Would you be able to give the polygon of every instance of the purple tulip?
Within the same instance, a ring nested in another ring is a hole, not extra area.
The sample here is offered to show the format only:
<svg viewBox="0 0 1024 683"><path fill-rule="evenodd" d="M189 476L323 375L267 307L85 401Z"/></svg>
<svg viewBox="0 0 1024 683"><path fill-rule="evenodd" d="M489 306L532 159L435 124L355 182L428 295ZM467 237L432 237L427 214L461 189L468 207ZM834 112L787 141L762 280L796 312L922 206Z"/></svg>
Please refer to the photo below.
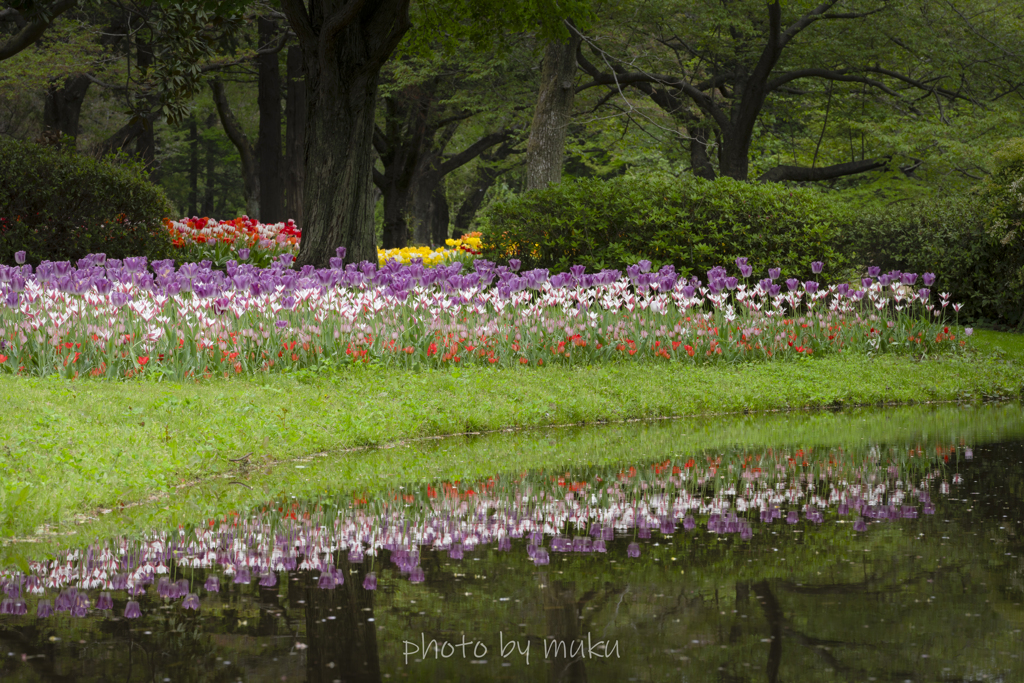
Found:
<svg viewBox="0 0 1024 683"><path fill-rule="evenodd" d="M738 285L738 280L734 277L726 277L725 280L725 285L728 290L732 291L736 289Z"/></svg>
<svg viewBox="0 0 1024 683"><path fill-rule="evenodd" d="M509 259L508 266L509 270L514 273L514 272L518 272L521 266L521 260L512 258L514 259Z"/></svg>
<svg viewBox="0 0 1024 683"><path fill-rule="evenodd" d="M921 288L923 289L918 290L918 295L922 302L926 304L930 296L930 290L926 288Z"/></svg>
<svg viewBox="0 0 1024 683"><path fill-rule="evenodd" d="M813 294L817 291L818 287L818 283L814 281L808 281L804 283L805 291L809 294Z"/></svg>
<svg viewBox="0 0 1024 683"><path fill-rule="evenodd" d="M24 265L26 261L27 256L26 251L17 251L14 256L16 264L20 265Z"/></svg>
<svg viewBox="0 0 1024 683"><path fill-rule="evenodd" d="M911 286L915 284L918 278L917 274L913 273L902 273L900 279L901 283L905 285Z"/></svg>
<svg viewBox="0 0 1024 683"><path fill-rule="evenodd" d="M741 265L739 269L742 277L747 278L751 276L753 272L752 266L747 265L743 264L745 265Z"/></svg>
<svg viewBox="0 0 1024 683"><path fill-rule="evenodd" d="M735 259L735 262L738 268L742 269L743 267L748 265L748 257L740 257Z"/></svg>
<svg viewBox="0 0 1024 683"><path fill-rule="evenodd" d="M373 591L377 590L377 577L375 573L372 572L367 574L364 578L363 585L364 590Z"/></svg>
<svg viewBox="0 0 1024 683"><path fill-rule="evenodd" d="M627 556L631 558L640 558L640 548L638 543L632 541L627 547Z"/></svg>
<svg viewBox="0 0 1024 683"><path fill-rule="evenodd" d="M652 265L651 261L647 260L642 260L637 263L640 273L648 273L651 269Z"/></svg>
<svg viewBox="0 0 1024 683"><path fill-rule="evenodd" d="M873 282L874 281L870 278L862 278L861 282L862 286L864 289L868 289L872 286Z"/></svg>
<svg viewBox="0 0 1024 683"><path fill-rule="evenodd" d="M344 259L346 255L347 251L346 247L342 246L336 248L336 256L340 259Z"/></svg>
<svg viewBox="0 0 1024 683"><path fill-rule="evenodd" d="M250 253L250 249L246 248L242 248L237 251L238 259L244 261L249 259Z"/></svg>
<svg viewBox="0 0 1024 683"><path fill-rule="evenodd" d="M207 592L215 593L219 593L220 589L220 585L219 578L215 576L209 576L206 580L204 587Z"/></svg>
<svg viewBox="0 0 1024 683"><path fill-rule="evenodd" d="M923 274L923 282L926 287L931 287L934 283L936 279L936 275L933 273L927 272Z"/></svg>
<svg viewBox="0 0 1024 683"><path fill-rule="evenodd" d="M885 274L878 275L878 283L884 287L889 285L892 279L889 275Z"/></svg>
<svg viewBox="0 0 1024 683"><path fill-rule="evenodd" d="M777 279L781 276L781 268L769 268L768 272L769 278L773 281Z"/></svg>
<svg viewBox="0 0 1024 683"><path fill-rule="evenodd" d="M789 278L785 282L790 292L796 291L800 284L799 280L795 278Z"/></svg>
<svg viewBox="0 0 1024 683"><path fill-rule="evenodd" d="M133 619L141 617L141 610L139 602L135 601L128 601L125 608L124 617L128 619Z"/></svg>
<svg viewBox="0 0 1024 683"><path fill-rule="evenodd" d="M868 273L869 277L873 278L877 278L881 272L880 267L874 266L868 267Z"/></svg>
<svg viewBox="0 0 1024 683"><path fill-rule="evenodd" d="M194 593L187 593L182 603L182 609L200 610L200 601L198 595Z"/></svg>
<svg viewBox="0 0 1024 683"><path fill-rule="evenodd" d="M812 273L817 274L821 274L823 267L823 262L819 261L815 261L811 263Z"/></svg>
<svg viewBox="0 0 1024 683"><path fill-rule="evenodd" d="M115 291L110 294L110 301L112 305L118 308L122 307L127 303L129 299L129 295L127 293L120 291Z"/></svg>

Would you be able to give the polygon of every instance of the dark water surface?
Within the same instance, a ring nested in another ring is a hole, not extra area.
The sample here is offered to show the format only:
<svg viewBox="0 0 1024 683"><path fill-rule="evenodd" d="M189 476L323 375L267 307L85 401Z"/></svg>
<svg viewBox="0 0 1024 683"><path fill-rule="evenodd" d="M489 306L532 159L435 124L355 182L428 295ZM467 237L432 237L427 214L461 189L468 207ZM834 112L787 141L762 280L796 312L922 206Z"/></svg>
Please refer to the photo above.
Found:
<svg viewBox="0 0 1024 683"><path fill-rule="evenodd" d="M283 496L243 513L227 511L214 520L183 520L179 529L67 550L0 575L0 681L520 681L1024 681L1024 443L1009 430L928 429L915 434L814 446L758 444L639 457L572 471L529 471L466 481L397 486L371 496L342 491L307 501ZM1022 413L1002 408L999 421L1018 420Z"/></svg>

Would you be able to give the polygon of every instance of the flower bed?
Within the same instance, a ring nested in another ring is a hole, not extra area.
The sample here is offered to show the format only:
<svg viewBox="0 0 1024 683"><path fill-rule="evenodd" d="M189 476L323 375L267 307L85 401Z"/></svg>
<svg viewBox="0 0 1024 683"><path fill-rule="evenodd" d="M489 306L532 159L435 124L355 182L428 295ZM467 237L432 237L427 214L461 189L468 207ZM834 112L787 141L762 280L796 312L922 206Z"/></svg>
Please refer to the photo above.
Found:
<svg viewBox="0 0 1024 683"><path fill-rule="evenodd" d="M343 247L328 269L291 269L292 255L283 253L268 269L229 260L221 273L207 261L176 266L172 260L148 262L142 257L114 261L97 254L78 261L0 268L0 371L41 375L125 377L146 373L178 378L255 373L366 362L405 367L436 367L464 363L500 366L603 363L622 359L697 364L802 358L847 350L862 353L946 353L964 348L966 334L946 319L949 296L915 288L917 275L874 270L856 287L784 280L777 268L757 282L746 259L736 260L742 280L719 267L709 271L707 283L679 278L670 265L651 273L649 261L629 267L626 274L609 270L587 275L581 265L554 276L541 269L518 274L518 261L502 266L476 259L474 272L464 274L461 262L432 268L389 261L382 267L369 263L343 265ZM923 282L931 286L935 276L924 274Z"/></svg>
<svg viewBox="0 0 1024 683"><path fill-rule="evenodd" d="M173 221L165 218L164 223L171 236L173 246L178 249L181 257L175 260L181 263L210 261L212 267L221 269L232 259L266 269L283 254L297 255L301 239L301 231L292 219L278 224L263 224L245 215L228 221L219 222L213 219L194 217ZM427 267L450 264L458 260L468 267L474 258L480 255L482 247L480 233L470 233L458 240L446 239L447 248L413 247L377 251L379 266L383 267L389 261L398 261L406 266L418 261Z"/></svg>

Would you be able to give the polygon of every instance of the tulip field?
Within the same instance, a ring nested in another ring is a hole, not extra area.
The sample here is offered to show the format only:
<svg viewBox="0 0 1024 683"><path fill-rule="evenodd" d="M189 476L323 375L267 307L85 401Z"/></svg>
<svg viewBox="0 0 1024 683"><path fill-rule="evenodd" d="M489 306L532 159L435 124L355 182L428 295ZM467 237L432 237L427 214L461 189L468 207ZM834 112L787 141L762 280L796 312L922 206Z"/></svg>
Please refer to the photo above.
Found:
<svg viewBox="0 0 1024 683"><path fill-rule="evenodd" d="M949 317L959 310L946 293L932 294L935 275L918 275L871 268L859 283L826 285L786 277L775 267L757 277L747 258L736 259L736 275L719 265L705 277L683 277L669 264L653 272L649 261L625 269L586 273L582 265L554 275L541 268L520 273L516 259L502 265L476 258L469 269L459 260L382 254L380 263L345 263L342 246L328 268L292 269L294 234L246 222L226 238L214 228L208 239L235 251L219 270L211 259L184 263L140 257L115 260L95 253L77 261L0 267L0 372L32 375L127 377L149 374L184 379L366 363L397 367L589 365L608 362L723 363L784 360L839 352L935 354L962 350L970 330L960 331ZM248 261L274 246L285 248L263 268ZM205 226L189 239L204 239ZM815 261L811 272L820 273L823 265Z"/></svg>

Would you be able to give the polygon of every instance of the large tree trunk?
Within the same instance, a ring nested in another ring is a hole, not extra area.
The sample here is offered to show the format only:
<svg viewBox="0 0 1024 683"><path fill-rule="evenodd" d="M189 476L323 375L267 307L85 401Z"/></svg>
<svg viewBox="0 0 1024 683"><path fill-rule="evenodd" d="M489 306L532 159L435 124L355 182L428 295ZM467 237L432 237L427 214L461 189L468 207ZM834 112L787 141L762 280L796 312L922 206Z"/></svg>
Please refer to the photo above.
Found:
<svg viewBox="0 0 1024 683"><path fill-rule="evenodd" d="M561 178L566 133L574 99L574 84L576 69L576 52L581 40L578 32L572 32L568 43L549 43L545 49L541 77L541 84L527 147L526 168L526 190L540 189L559 182Z"/></svg>
<svg viewBox="0 0 1024 683"><path fill-rule="evenodd" d="M47 91L44 109L44 132L52 134L58 132L71 138L77 138L79 131L79 122L81 109L84 98L91 82L87 74L75 74L68 77L60 87L54 82Z"/></svg>
<svg viewBox="0 0 1024 683"><path fill-rule="evenodd" d="M364 0L311 0L309 11L301 0L282 0L282 6L302 48L307 90L307 116L302 240L296 266L328 267L337 247L346 246L348 261L377 261L371 189L373 166L372 146L379 71L409 27L409 0L380 0L371 3Z"/></svg>
<svg viewBox="0 0 1024 683"><path fill-rule="evenodd" d="M444 246L445 242L449 238L450 216L450 208L443 183L438 183L435 189L432 200L430 204L430 225L433 246Z"/></svg>
<svg viewBox="0 0 1024 683"><path fill-rule="evenodd" d="M260 208L259 220L264 223L277 223L284 220L283 189L281 178L281 87L277 52L268 52L258 57L258 87L259 133L257 143L257 154L259 170ZM267 46L275 40L277 33L277 23L271 19L260 17L258 21L259 42L261 46Z"/></svg>
<svg viewBox="0 0 1024 683"><path fill-rule="evenodd" d="M247 211L248 217L255 218L260 215L259 199L260 195L260 177L253 148L230 108L223 83L218 78L211 82L211 89L218 116L228 138L234 144L240 155Z"/></svg>
<svg viewBox="0 0 1024 683"><path fill-rule="evenodd" d="M198 205L199 149L198 126L194 115L190 118L189 125L190 157L189 164L189 202L187 212L190 217L197 215Z"/></svg>
<svg viewBox="0 0 1024 683"><path fill-rule="evenodd" d="M286 211L289 217L295 220L299 226L303 226L302 201L304 170L304 148L306 105L305 83L302 72L302 53L298 47L288 47L287 59L286 128L285 155L285 189Z"/></svg>

